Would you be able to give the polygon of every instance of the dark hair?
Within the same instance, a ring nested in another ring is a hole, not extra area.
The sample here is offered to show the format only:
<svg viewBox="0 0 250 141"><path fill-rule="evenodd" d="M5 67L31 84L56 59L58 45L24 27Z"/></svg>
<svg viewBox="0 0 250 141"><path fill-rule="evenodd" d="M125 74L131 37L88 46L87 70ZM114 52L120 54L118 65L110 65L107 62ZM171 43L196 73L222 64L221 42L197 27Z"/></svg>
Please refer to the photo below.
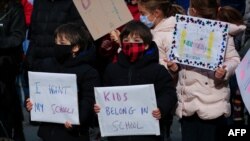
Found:
<svg viewBox="0 0 250 141"><path fill-rule="evenodd" d="M80 51L86 49L89 45L91 41L91 39L90 35L86 29L78 24L72 23L67 23L69 24L64 24L58 27L55 31L55 37L59 37L60 38L64 37L68 40L70 41L71 45L79 45L80 49Z"/></svg>
<svg viewBox="0 0 250 141"><path fill-rule="evenodd" d="M219 6L218 2L216 1L218 0L190 0L190 7L195 9L198 15L204 18L211 19L217 19L217 14Z"/></svg>
<svg viewBox="0 0 250 141"><path fill-rule="evenodd" d="M170 11L169 15L174 16L177 14L181 14L185 15L186 13L185 9L181 6L176 4L172 4L172 7Z"/></svg>
<svg viewBox="0 0 250 141"><path fill-rule="evenodd" d="M153 38L150 30L147 26L139 21L132 21L128 23L127 23L123 29L123 30L120 35L120 39L121 41L125 38L130 34L138 34L142 39L144 43L150 45L152 41Z"/></svg>
<svg viewBox="0 0 250 141"><path fill-rule="evenodd" d="M222 7L220 7L219 0L190 0L190 7L195 9L198 15L204 18L211 19L213 19L227 22L237 24L243 24L243 18L236 9L234 9L228 6Z"/></svg>
<svg viewBox="0 0 250 141"><path fill-rule="evenodd" d="M218 13L217 18L222 21L232 23L238 25L242 25L244 24L244 20L240 12L234 8L229 6L225 6L220 8L219 9Z"/></svg>
<svg viewBox="0 0 250 141"><path fill-rule="evenodd" d="M145 8L151 12L157 9L161 10L163 12L164 16L164 17L169 18L167 17L174 16L176 14L182 14L183 12L183 8L181 6L173 5L171 1L169 0L138 0L138 4L145 6Z"/></svg>

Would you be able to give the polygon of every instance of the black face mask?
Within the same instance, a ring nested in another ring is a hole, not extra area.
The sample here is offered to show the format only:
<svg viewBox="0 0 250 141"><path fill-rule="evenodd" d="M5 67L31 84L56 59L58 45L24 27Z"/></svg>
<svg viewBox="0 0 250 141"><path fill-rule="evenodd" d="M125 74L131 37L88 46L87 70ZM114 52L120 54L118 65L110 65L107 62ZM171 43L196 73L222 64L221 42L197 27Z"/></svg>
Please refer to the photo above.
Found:
<svg viewBox="0 0 250 141"><path fill-rule="evenodd" d="M54 50L55 58L56 58L58 62L62 64L63 63L67 60L71 58L72 58L72 45L60 45L56 44L54 49L56 50Z"/></svg>

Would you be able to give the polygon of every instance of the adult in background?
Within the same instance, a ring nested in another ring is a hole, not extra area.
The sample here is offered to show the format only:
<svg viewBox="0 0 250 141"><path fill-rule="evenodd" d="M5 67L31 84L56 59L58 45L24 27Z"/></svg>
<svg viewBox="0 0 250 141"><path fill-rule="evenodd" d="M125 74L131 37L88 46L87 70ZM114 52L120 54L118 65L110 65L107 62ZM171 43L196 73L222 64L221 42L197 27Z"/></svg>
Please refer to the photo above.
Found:
<svg viewBox="0 0 250 141"><path fill-rule="evenodd" d="M22 5L20 4L18 0L1 0L0 3L0 125L0 137L8 137L12 138L17 141L25 141L22 129L22 120L23 120L20 102L16 89L15 84L16 77L19 71L19 64L21 60L22 50L22 43L25 37L25 21L23 9Z"/></svg>
<svg viewBox="0 0 250 141"><path fill-rule="evenodd" d="M81 18L72 0L34 0L33 7L33 12L32 14L30 27L29 34L30 43L29 46L27 53L27 58L28 62L29 70L33 70L33 63L40 59L45 59L45 58L53 56L54 44L54 32L57 27L63 24L69 23L72 22L83 23Z"/></svg>

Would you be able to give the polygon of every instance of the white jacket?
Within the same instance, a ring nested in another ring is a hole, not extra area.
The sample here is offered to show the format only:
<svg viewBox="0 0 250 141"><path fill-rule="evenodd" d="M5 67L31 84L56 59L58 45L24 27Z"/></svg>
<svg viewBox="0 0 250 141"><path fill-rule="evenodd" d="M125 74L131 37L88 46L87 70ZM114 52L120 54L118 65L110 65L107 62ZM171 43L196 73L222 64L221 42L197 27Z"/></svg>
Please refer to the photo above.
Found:
<svg viewBox="0 0 250 141"><path fill-rule="evenodd" d="M226 65L227 72L223 80L216 80L214 74L216 72L203 69L196 68L183 65L180 65L181 68L178 74L177 95L178 93L178 105L176 113L180 118L183 116L190 116L197 113L200 118L205 120L208 119L214 119L218 117L223 115L225 116L229 116L231 110L229 101L230 95L230 90L228 84L228 80L230 76L234 73L237 66L240 62L240 58L236 50L235 50L233 38L232 36L229 36L228 43L225 55L225 60L223 65ZM245 26L229 25L229 34L232 35L245 31Z"/></svg>

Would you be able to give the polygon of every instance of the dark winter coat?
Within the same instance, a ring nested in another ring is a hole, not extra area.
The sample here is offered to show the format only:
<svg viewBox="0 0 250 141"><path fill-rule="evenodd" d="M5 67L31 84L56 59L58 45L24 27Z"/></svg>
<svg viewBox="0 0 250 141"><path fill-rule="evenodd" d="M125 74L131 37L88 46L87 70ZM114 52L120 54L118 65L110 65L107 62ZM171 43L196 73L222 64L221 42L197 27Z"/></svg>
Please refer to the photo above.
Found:
<svg viewBox="0 0 250 141"><path fill-rule="evenodd" d="M42 123L39 129L38 135L46 141L72 141L70 140L77 141L79 140L84 141L88 141L88 130L90 125L93 118L94 90L94 86L98 86L100 82L99 81L99 76L96 70L91 67L89 63L95 55L95 46L90 46L87 50L81 53L75 58L69 59L62 64L58 63L54 57L42 59L35 64L36 71L44 72L61 73L76 74L77 78L78 96L79 106L80 126L76 126L71 130L66 129L63 124Z"/></svg>
<svg viewBox="0 0 250 141"><path fill-rule="evenodd" d="M27 54L29 65L30 68L33 69L33 63L38 59L42 58L51 57L53 54L54 40L54 32L57 27L63 24L75 22L80 24L84 24L73 2L73 0L34 0L32 17L31 18L31 23L29 33L30 44L28 50Z"/></svg>
<svg viewBox="0 0 250 141"><path fill-rule="evenodd" d="M8 131L19 123L21 123L22 118L20 102L17 94L16 89L15 82L19 67L19 64L21 60L22 48L22 43L25 37L25 21L23 9L20 3L9 2L8 6L4 10L0 10L0 119L6 127ZM0 137L2 132L0 128Z"/></svg>
<svg viewBox="0 0 250 141"><path fill-rule="evenodd" d="M172 78L168 72L165 67L159 64L159 55L158 50L156 45L153 41L149 48L141 59L134 63L130 63L126 56L121 52L118 56L118 62L108 66L104 75L104 81L107 86L122 86L131 85L150 84L154 84L155 90L156 95L157 105L161 112L162 117L164 118L169 116L176 105L177 99L176 89L175 89ZM149 140L152 141L159 140L159 137L153 136L125 136L127 137L121 136L123 137L110 137L111 140L128 141L126 140L134 141L141 140L145 141Z"/></svg>

